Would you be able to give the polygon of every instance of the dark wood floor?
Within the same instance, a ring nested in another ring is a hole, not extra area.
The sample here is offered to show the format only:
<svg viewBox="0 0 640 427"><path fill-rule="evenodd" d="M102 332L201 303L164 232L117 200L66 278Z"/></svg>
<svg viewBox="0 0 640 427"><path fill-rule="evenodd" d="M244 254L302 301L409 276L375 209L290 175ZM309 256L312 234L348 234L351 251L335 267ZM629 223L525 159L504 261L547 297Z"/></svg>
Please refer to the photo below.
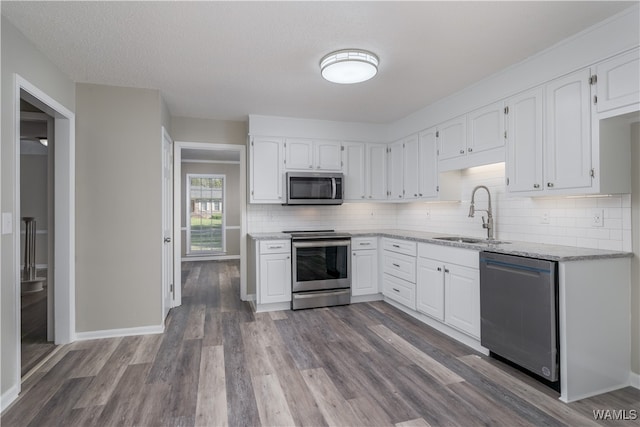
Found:
<svg viewBox="0 0 640 427"><path fill-rule="evenodd" d="M45 286L43 290L36 292L21 294L21 377L26 374L53 351L55 347L55 343L47 341L47 288L45 281ZM40 277L46 277L46 270L39 270L37 276Z"/></svg>
<svg viewBox="0 0 640 427"><path fill-rule="evenodd" d="M640 391L629 388L568 405L557 400L558 394L500 363L480 355L382 302L319 309L255 314L239 298L238 262L187 262L184 267L183 305L170 312L165 334L78 342L60 348L51 359L24 383L20 399L1 417L2 426L43 425L88 426L93 425L268 426L311 425L371 426L375 425L420 426L582 426L595 425L593 410L640 410ZM603 425L636 426L640 421L605 421Z"/></svg>

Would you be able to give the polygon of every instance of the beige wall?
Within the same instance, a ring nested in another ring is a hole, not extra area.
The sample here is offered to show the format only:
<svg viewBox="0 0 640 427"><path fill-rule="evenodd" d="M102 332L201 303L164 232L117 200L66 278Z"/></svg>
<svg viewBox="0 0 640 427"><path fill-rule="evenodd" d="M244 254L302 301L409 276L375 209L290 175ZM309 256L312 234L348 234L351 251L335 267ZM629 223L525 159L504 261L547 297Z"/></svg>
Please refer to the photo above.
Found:
<svg viewBox="0 0 640 427"><path fill-rule="evenodd" d="M171 135L175 141L212 143L229 144L245 145L247 141L247 123L245 122L204 119L177 117L172 117L171 122Z"/></svg>
<svg viewBox="0 0 640 427"><path fill-rule="evenodd" d="M76 147L76 243L77 263L76 272L77 332L162 325L161 280L162 263L161 184L161 100L159 91L86 84L77 84Z"/></svg>
<svg viewBox="0 0 640 427"><path fill-rule="evenodd" d="M632 230L633 250L635 255L632 261L631 288L631 303L632 311L631 315L632 351L632 371L637 374L640 374L640 123L635 123L631 129L632 171Z"/></svg>
<svg viewBox="0 0 640 427"><path fill-rule="evenodd" d="M197 163L188 163L183 162L181 166L181 217L182 239L182 256L186 256L186 230L185 232L187 214L186 211L186 189L187 183L186 178L187 174L217 174L226 176L226 199L225 214L226 226L240 226L240 218L239 173L240 169L239 164ZM225 231L227 255L240 255L239 234L239 230L232 230Z"/></svg>
<svg viewBox="0 0 640 427"><path fill-rule="evenodd" d="M75 84L29 42L9 21L2 17L1 28L1 154L1 193L1 212L13 213L13 221L20 221L16 214L18 207L14 204L15 184L15 171L14 166L16 136L14 130L14 107L19 100L14 98L14 73L18 74L71 111L75 111ZM1 309L0 376L1 380L0 391L3 395L19 385L19 374L16 345L19 339L17 335L16 312L18 308L16 303L15 266L17 261L14 256L14 243L19 236L8 234L1 236L1 288L0 293Z"/></svg>

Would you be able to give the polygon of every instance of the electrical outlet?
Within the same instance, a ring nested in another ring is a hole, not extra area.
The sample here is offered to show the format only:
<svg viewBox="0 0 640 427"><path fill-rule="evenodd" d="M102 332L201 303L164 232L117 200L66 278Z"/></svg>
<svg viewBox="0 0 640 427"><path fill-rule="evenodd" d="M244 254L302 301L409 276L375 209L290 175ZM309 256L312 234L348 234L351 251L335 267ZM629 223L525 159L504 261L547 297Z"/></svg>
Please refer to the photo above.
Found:
<svg viewBox="0 0 640 427"><path fill-rule="evenodd" d="M603 227L604 225L604 210L600 209L596 209L592 211L592 227Z"/></svg>
<svg viewBox="0 0 640 427"><path fill-rule="evenodd" d="M1 231L2 235L11 234L13 230L12 213L10 212L3 212L2 215L2 224Z"/></svg>
<svg viewBox="0 0 640 427"><path fill-rule="evenodd" d="M550 224L550 214L548 211L544 211L541 216L540 223L543 224Z"/></svg>
<svg viewBox="0 0 640 427"><path fill-rule="evenodd" d="M425 217L427 220L431 220L431 214L430 209L427 208L425 213Z"/></svg>

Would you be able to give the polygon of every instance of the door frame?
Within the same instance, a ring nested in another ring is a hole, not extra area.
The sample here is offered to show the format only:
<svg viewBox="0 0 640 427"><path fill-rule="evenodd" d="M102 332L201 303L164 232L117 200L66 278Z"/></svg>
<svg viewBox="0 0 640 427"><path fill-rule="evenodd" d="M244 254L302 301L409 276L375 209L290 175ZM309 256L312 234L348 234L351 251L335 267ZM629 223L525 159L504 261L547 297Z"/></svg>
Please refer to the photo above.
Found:
<svg viewBox="0 0 640 427"><path fill-rule="evenodd" d="M246 193L247 189L246 178L246 145L229 144L223 141L217 142L202 142L174 141L174 231L181 230L181 202L182 188L181 177L182 149L191 149L209 151L234 151L239 153L240 159L239 170L240 216L240 296L243 301L247 301L247 251L246 244L247 214ZM182 247L181 232L179 237L175 239L174 250L174 306L181 306L182 276L181 278Z"/></svg>
<svg viewBox="0 0 640 427"><path fill-rule="evenodd" d="M75 114L34 85L19 75L14 74L14 159L13 226L15 294L15 308L16 350L17 354L15 374L19 385L21 376L21 346L20 341L21 319L20 300L21 284L20 277L21 247L20 230L21 226L20 203L20 101L22 97L52 117L54 122L54 188L55 196L53 209L54 213L53 232L55 237L54 242L55 256L49 270L53 272L54 290L54 344L64 344L76 340L75 322L76 318L75 295Z"/></svg>
<svg viewBox="0 0 640 427"><path fill-rule="evenodd" d="M173 246L175 246L175 234L173 217L168 222L167 204L170 203L169 210L173 214L173 175L167 189L165 178L166 173L174 173L173 168L174 164L173 159L169 159L165 148L165 144L169 144L169 151L172 157L174 153L174 142L165 127L161 126L161 134L162 182L162 217L161 234L163 242L162 255L162 288L161 295L162 317L163 323L166 318L170 309L176 305L175 300L175 274L168 274L167 267L171 266L173 271L175 264L173 257L175 253ZM169 249L172 256L168 261L165 246L167 244L172 245ZM169 243L165 240L170 238ZM169 228L164 228L166 224Z"/></svg>

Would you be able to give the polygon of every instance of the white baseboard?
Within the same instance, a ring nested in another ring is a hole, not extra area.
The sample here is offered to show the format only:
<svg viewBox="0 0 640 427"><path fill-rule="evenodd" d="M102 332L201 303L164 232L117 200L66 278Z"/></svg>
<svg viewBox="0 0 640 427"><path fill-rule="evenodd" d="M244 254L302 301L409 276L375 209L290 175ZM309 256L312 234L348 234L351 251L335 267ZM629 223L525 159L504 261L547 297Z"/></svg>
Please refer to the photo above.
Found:
<svg viewBox="0 0 640 427"><path fill-rule="evenodd" d="M160 334L164 332L164 323L160 325L140 327L117 329L82 332L76 332L76 340L81 341L94 339L111 338L137 335Z"/></svg>
<svg viewBox="0 0 640 427"><path fill-rule="evenodd" d="M631 371L630 380L630 386L631 386L637 389L640 389L640 374L632 372Z"/></svg>
<svg viewBox="0 0 640 427"><path fill-rule="evenodd" d="M383 297L381 293L377 293L379 294L368 295L356 296L351 295L351 303L355 303L370 302L383 300Z"/></svg>
<svg viewBox="0 0 640 427"><path fill-rule="evenodd" d="M0 396L0 413L4 412L18 397L20 390L21 384L19 383L12 387Z"/></svg>
<svg viewBox="0 0 640 427"><path fill-rule="evenodd" d="M225 260L231 260L240 259L240 255L222 255L218 256L194 256L182 257L181 260L183 262L210 261Z"/></svg>

